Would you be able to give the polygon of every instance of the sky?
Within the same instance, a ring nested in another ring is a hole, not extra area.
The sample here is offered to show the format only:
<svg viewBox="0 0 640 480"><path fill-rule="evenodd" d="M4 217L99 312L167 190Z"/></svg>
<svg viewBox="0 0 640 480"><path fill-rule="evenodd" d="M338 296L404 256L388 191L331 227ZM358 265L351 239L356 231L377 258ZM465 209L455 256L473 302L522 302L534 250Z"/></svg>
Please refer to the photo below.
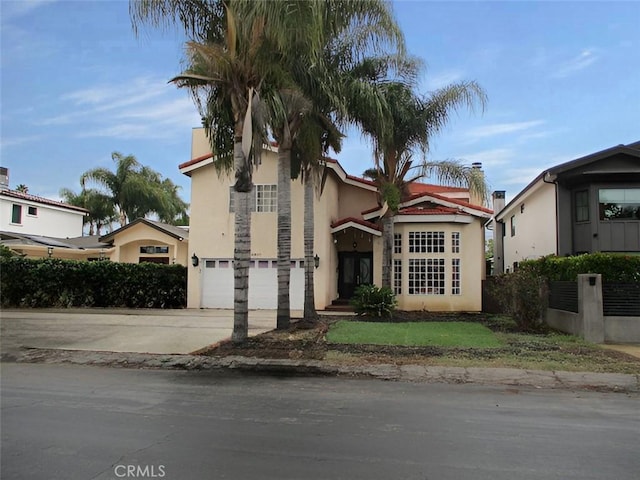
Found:
<svg viewBox="0 0 640 480"><path fill-rule="evenodd" d="M491 190L505 190L509 201L545 168L614 146L640 141L640 2L495 1L447 2L402 0L393 2L394 11L407 40L408 51L426 64L420 78L420 91L426 95L448 84L475 79L487 92L488 102L484 112L463 110L453 115L448 126L432 140L429 161L456 159L465 164L481 161ZM80 189L79 178L84 171L97 167L112 168L111 152L130 154L182 187L181 197L190 201L190 179L179 172L178 165L190 159L191 129L200 125L200 117L187 93L166 82L183 70L184 38L177 28L166 31L144 26L137 36L133 33L126 0L97 1L0 0L1 105L0 165L10 169L10 188L24 183L32 194L59 200L60 188ZM350 174L359 175L373 163L370 143L355 130L349 130L341 152L335 156Z"/></svg>

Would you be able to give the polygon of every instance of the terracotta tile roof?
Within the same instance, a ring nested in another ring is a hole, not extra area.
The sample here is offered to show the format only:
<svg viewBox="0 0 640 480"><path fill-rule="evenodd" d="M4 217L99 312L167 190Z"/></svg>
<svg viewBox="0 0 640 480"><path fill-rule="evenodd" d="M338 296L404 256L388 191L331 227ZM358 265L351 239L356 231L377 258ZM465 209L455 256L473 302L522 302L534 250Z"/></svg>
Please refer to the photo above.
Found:
<svg viewBox="0 0 640 480"><path fill-rule="evenodd" d="M374 223L366 221L362 219L359 219L355 217L347 217L338 221L331 223L331 228L336 228L342 225L352 222L371 229L375 230L380 231L380 227Z"/></svg>
<svg viewBox="0 0 640 480"><path fill-rule="evenodd" d="M472 204L468 202L463 201L459 199L451 198L440 195L436 193L423 193L414 195L406 199L403 203L425 197L425 200L428 200L427 196L428 197L445 201L451 203L481 211L489 214L493 214L493 210L487 208L479 205Z"/></svg>
<svg viewBox="0 0 640 480"><path fill-rule="evenodd" d="M196 164L213 157L213 153L210 153L206 154L183 163L178 166L179 169L181 169L189 167Z"/></svg>
<svg viewBox="0 0 640 480"><path fill-rule="evenodd" d="M377 184L373 181L359 177L347 174L346 175L346 170L345 172L346 178L351 180L371 186L377 186ZM333 159L328 157L324 157L323 160L327 163L337 164L340 168L344 171L343 167L340 164L336 159Z"/></svg>
<svg viewBox="0 0 640 480"><path fill-rule="evenodd" d="M378 205L374 207L363 211L360 213L363 215L376 212L382 208L382 206L380 205Z"/></svg>
<svg viewBox="0 0 640 480"><path fill-rule="evenodd" d="M454 187L441 185L429 184L417 182L414 182L407 185L408 190L410 195L413 195L423 193L427 193L460 192L468 192L468 188L458 187Z"/></svg>
<svg viewBox="0 0 640 480"><path fill-rule="evenodd" d="M84 213L90 213L86 209L61 202L33 195L12 190L0 190L0 195L4 196L43 204L76 211Z"/></svg>
<svg viewBox="0 0 640 480"><path fill-rule="evenodd" d="M400 215L453 215L451 214L460 215L471 215L461 210L456 208L441 206L430 206L426 208L422 207L409 207L398 210Z"/></svg>

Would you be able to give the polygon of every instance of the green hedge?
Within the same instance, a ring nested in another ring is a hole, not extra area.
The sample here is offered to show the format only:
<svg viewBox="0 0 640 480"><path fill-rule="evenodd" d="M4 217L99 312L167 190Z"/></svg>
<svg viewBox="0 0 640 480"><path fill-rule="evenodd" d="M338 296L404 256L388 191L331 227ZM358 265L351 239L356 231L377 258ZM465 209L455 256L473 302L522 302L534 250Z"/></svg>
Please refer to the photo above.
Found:
<svg viewBox="0 0 640 480"><path fill-rule="evenodd" d="M104 261L77 261L54 259L28 259L15 257L13 258L0 258L0 278L1 306L6 307L118 307L141 308L182 308L186 306L187 268L180 265L162 265L150 263L133 264Z"/></svg>
<svg viewBox="0 0 640 480"><path fill-rule="evenodd" d="M609 253L595 253L568 257L549 256L534 260L521 261L519 268L540 276L550 281L575 281L578 274L594 273L602 275L602 279L607 282L640 283L640 256L636 255L615 254Z"/></svg>

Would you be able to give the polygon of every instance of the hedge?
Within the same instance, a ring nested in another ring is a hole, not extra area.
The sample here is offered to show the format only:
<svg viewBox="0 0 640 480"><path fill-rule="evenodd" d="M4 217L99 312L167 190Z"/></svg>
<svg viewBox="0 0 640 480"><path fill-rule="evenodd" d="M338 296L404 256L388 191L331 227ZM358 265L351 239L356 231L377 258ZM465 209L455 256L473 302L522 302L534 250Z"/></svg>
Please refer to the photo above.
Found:
<svg viewBox="0 0 640 480"><path fill-rule="evenodd" d="M594 253L575 256L563 257L549 256L534 260L528 260L520 263L519 268L529 271L550 281L575 281L578 274L594 273L602 275L602 280L606 282L635 283L640 283L640 255L631 255L608 253Z"/></svg>
<svg viewBox="0 0 640 480"><path fill-rule="evenodd" d="M118 307L141 308L182 308L186 306L187 268L180 265L163 265L151 263L134 264L105 261L79 261L55 259L30 259L15 257L13 258L0 258L0 302L3 307L31 307L35 308L58 307Z"/></svg>

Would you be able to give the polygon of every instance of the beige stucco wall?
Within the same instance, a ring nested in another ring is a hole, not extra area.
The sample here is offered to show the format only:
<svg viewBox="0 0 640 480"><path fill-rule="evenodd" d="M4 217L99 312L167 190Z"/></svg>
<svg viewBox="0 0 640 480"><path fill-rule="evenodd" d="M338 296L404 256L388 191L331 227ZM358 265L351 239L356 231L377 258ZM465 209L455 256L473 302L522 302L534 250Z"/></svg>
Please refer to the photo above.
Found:
<svg viewBox="0 0 640 480"><path fill-rule="evenodd" d="M512 272L514 262L519 262L528 259L533 259L548 255L557 253L556 240L556 219L555 186L541 181L533 187L526 196L512 205L500 215L500 219L504 221L506 233L504 237L504 267ZM515 216L516 226L515 236L511 236L511 216ZM522 212L520 206L524 206Z"/></svg>
<svg viewBox="0 0 640 480"><path fill-rule="evenodd" d="M472 223L467 224L433 223L394 223L394 233L402 235L402 254L393 254L393 259L402 259L402 294L397 296L399 310L453 311L480 311L482 307L481 290L481 281L484 277L484 231L480 219L474 219ZM408 294L409 280L409 259L421 259L425 258L445 258L445 295ZM409 231L445 231L445 253L409 253ZM451 275L452 269L451 262L452 258L459 258L461 266L461 295L451 295ZM451 232L460 232L460 252L454 254L451 250Z"/></svg>
<svg viewBox="0 0 640 480"><path fill-rule="evenodd" d="M126 229L114 236L114 250L110 257L110 260L126 263L139 263L140 256L147 257L169 257L169 264L174 263L184 265L189 265L189 255L188 240L180 240L147 225L140 223ZM169 246L169 254L140 254L140 246L152 246Z"/></svg>

